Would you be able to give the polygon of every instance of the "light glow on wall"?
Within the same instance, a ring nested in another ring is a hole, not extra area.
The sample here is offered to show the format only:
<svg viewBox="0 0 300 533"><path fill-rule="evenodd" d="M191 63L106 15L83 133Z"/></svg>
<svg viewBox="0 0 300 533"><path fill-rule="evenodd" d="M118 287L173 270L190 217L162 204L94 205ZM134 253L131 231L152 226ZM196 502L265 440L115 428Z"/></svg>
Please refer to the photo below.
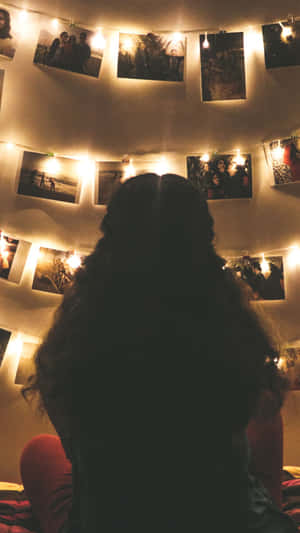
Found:
<svg viewBox="0 0 300 533"><path fill-rule="evenodd" d="M295 245L291 247L291 250L288 256L288 263L290 267L295 268L295 267L300 265L300 249L298 245Z"/></svg>

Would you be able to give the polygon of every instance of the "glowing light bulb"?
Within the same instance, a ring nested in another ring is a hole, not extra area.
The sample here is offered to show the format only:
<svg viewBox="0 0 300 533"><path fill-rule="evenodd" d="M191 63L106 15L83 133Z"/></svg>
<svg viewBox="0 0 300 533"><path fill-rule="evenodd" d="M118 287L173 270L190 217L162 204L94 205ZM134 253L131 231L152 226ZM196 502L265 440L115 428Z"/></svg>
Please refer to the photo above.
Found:
<svg viewBox="0 0 300 533"><path fill-rule="evenodd" d="M93 49L98 50L102 50L104 49L106 45L106 41L100 29L94 36L92 39L91 44Z"/></svg>
<svg viewBox="0 0 300 533"><path fill-rule="evenodd" d="M263 253L261 264L260 262L260 264L262 273L264 274L268 274L270 271L270 266L268 262L266 260Z"/></svg>
<svg viewBox="0 0 300 533"><path fill-rule="evenodd" d="M57 157L50 157L46 160L45 165L45 171L46 173L54 175L58 173L60 169L60 164L56 158Z"/></svg>
<svg viewBox="0 0 300 533"><path fill-rule="evenodd" d="M237 151L237 155L233 158L233 162L237 165L240 166L244 166L245 162L245 158L241 156L239 148Z"/></svg>
<svg viewBox="0 0 300 533"><path fill-rule="evenodd" d="M207 33L206 31L205 34L205 38L202 44L202 47L206 49L208 49L210 46L210 44L208 40Z"/></svg>
<svg viewBox="0 0 300 533"><path fill-rule="evenodd" d="M201 161L206 163L210 161L210 155L207 153L206 153L202 155L201 160Z"/></svg>
<svg viewBox="0 0 300 533"><path fill-rule="evenodd" d="M285 40L289 37L292 36L292 27L290 26L283 25L281 22L280 25L282 29L281 33L281 37L284 41Z"/></svg>
<svg viewBox="0 0 300 533"><path fill-rule="evenodd" d="M136 175L136 171L134 166L133 165L131 161L130 161L128 165L126 165L123 177L121 181L125 181L130 178L135 176Z"/></svg>
<svg viewBox="0 0 300 533"><path fill-rule="evenodd" d="M4 256L7 250L7 243L4 237L4 235L2 231L0 233L0 256Z"/></svg>
<svg viewBox="0 0 300 533"><path fill-rule="evenodd" d="M251 52L257 51L259 52L263 52L264 48L262 33L255 30L250 27L246 33L245 35L246 45L247 49Z"/></svg>
<svg viewBox="0 0 300 533"><path fill-rule="evenodd" d="M283 369L284 365L284 361L285 362L283 357L280 357L278 361L277 360L277 365L278 369L281 369L279 370Z"/></svg>
<svg viewBox="0 0 300 533"><path fill-rule="evenodd" d="M12 339L9 345L9 352L14 355L15 355L16 358L20 358L23 348L23 342L22 338L20 334L19 334L13 339Z"/></svg>
<svg viewBox="0 0 300 533"><path fill-rule="evenodd" d="M300 265L300 249L298 245L296 245L291 247L291 250L288 256L288 262L290 267L295 267L299 265Z"/></svg>
<svg viewBox="0 0 300 533"><path fill-rule="evenodd" d="M172 40L174 43L178 43L182 41L183 39L183 34L179 32L174 32L172 35Z"/></svg>
<svg viewBox="0 0 300 533"><path fill-rule="evenodd" d="M79 268L81 266L82 262L80 257L75 251L71 256L70 255L66 261L66 262L71 269L75 270Z"/></svg>
<svg viewBox="0 0 300 533"><path fill-rule="evenodd" d="M20 11L19 16L19 22L23 22L22 23L26 21L28 16L28 12L24 9Z"/></svg>
<svg viewBox="0 0 300 533"><path fill-rule="evenodd" d="M95 172L95 162L86 157L78 161L77 166L77 173L80 178L84 179L88 179L93 177Z"/></svg>
<svg viewBox="0 0 300 533"><path fill-rule="evenodd" d="M121 42L123 49L127 52L131 52L134 47L134 43L132 38L128 36L127 35L124 39L123 37L122 44Z"/></svg>
<svg viewBox="0 0 300 533"><path fill-rule="evenodd" d="M168 173L169 169L168 170L167 162L165 157L161 157L160 161L157 163L155 172L160 176L161 176Z"/></svg>
<svg viewBox="0 0 300 533"><path fill-rule="evenodd" d="M52 25L54 29L58 29L59 25L59 23L58 19L53 19L52 21Z"/></svg>
<svg viewBox="0 0 300 533"><path fill-rule="evenodd" d="M278 140L278 144L272 151L272 158L274 161L281 162L283 161L284 149L282 148L280 140Z"/></svg>
<svg viewBox="0 0 300 533"><path fill-rule="evenodd" d="M14 148L14 144L9 142L5 144L5 145L8 150L12 150Z"/></svg>

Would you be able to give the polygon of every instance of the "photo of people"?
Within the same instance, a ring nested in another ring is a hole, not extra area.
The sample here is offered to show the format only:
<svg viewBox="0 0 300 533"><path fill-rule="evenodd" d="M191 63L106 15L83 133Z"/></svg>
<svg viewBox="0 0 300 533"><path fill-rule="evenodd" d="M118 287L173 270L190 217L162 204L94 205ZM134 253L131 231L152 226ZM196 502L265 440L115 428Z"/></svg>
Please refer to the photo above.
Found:
<svg viewBox="0 0 300 533"><path fill-rule="evenodd" d="M40 31L39 39L34 58L34 63L57 68L97 78L99 74L103 56L103 47L97 38L95 32L72 26L64 25L60 24L59 30L53 31L47 28Z"/></svg>
<svg viewBox="0 0 300 533"><path fill-rule="evenodd" d="M34 357L35 352L38 346L36 343L23 343L21 356L19 362L15 380L15 384L20 385L25 385L29 377L35 372Z"/></svg>
<svg viewBox="0 0 300 533"><path fill-rule="evenodd" d="M296 182L300 182L300 137L292 137L277 141L271 142L269 146L270 150L271 162L274 176L274 180L277 185Z"/></svg>
<svg viewBox="0 0 300 533"><path fill-rule="evenodd" d="M24 151L17 192L22 195L37 197L66 202L75 203L79 201L81 182L78 171L78 161L72 159L61 157L55 157L33 152L25 152Z"/></svg>
<svg viewBox="0 0 300 533"><path fill-rule="evenodd" d="M102 205L107 205L115 191L116 191L122 182L122 180L124 177L124 165L120 162L99 162L98 181L96 191L96 203Z"/></svg>
<svg viewBox="0 0 300 533"><path fill-rule="evenodd" d="M32 288L36 290L60 294L63 294L66 288L72 284L76 270L80 267L84 258L83 256L70 252L65 252L41 247L39 253L38 260L34 276Z"/></svg>
<svg viewBox="0 0 300 533"><path fill-rule="evenodd" d="M2 7L0 4L0 58L2 57L10 60L13 59L16 51L17 43L17 39L15 30L13 25L13 21L15 17L15 12L7 7Z"/></svg>
<svg viewBox="0 0 300 533"><path fill-rule="evenodd" d="M5 353L11 334L12 333L8 331L0 328L0 364L1 366Z"/></svg>
<svg viewBox="0 0 300 533"><path fill-rule="evenodd" d="M244 33L221 33L216 34L200 35L201 64L202 84L202 95L203 101L216 101L221 100L246 99L245 76L244 51ZM207 38L209 45L205 47L202 45Z"/></svg>
<svg viewBox="0 0 300 533"><path fill-rule="evenodd" d="M295 21L290 23L278 23L263 26L264 51L265 53L265 64L267 69L300 65L300 21Z"/></svg>
<svg viewBox="0 0 300 533"><path fill-rule="evenodd" d="M201 156L191 156L187 157L187 165L188 179L204 194L207 199L251 198L252 194L251 154L235 155L218 155L209 156L205 153Z"/></svg>
<svg viewBox="0 0 300 533"><path fill-rule="evenodd" d="M174 81L178 82L183 81L184 77L185 43L185 37L181 34L159 34L150 33L143 35L119 33L118 77L123 78L130 78L165 81Z"/></svg>
<svg viewBox="0 0 300 533"><path fill-rule="evenodd" d="M0 230L0 278L8 279L9 275L16 252L19 241L11 238L6 235Z"/></svg>
<svg viewBox="0 0 300 533"><path fill-rule="evenodd" d="M253 257L245 256L238 258L228 260L224 268L229 269L233 272L237 279L245 283L250 291L250 299L255 300L281 300L285 298L284 276L283 269L283 261L282 257Z"/></svg>

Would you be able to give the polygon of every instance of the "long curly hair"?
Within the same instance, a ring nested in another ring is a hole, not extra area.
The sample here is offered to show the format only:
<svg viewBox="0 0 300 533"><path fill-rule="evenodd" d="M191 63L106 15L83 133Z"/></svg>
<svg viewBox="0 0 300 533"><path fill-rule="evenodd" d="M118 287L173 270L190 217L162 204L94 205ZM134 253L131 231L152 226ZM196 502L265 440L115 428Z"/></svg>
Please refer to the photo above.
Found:
<svg viewBox="0 0 300 533"><path fill-rule="evenodd" d="M8 11L4 9L1 8L0 10L0 14L2 14L4 18L5 22L5 23L4 27L0 30L0 39L8 38L12 38L11 33L11 28L10 15Z"/></svg>
<svg viewBox="0 0 300 533"><path fill-rule="evenodd" d="M128 467L126 491L132 490L142 509L141 494L152 490L156 478L155 495L162 490L165 508L173 509L174 502L180 500L176 508L185 508L185 525L194 514L192 502L199 491L199 481L208 463L212 474L227 479L239 479L240 472L234 477L230 451L232 436L245 428L256 410L264 390L272 391L276 408L280 408L283 397L282 381L274 361L277 353L272 341L230 273L223 269L224 261L215 253L213 222L205 200L189 181L176 175L145 174L131 179L122 184L111 200L101 226L103 235L82 268L78 270L72 287L66 292L49 332L36 354L36 372L22 392L26 397L38 391L42 406L57 424L62 434L76 441L84 436L91 444L91 451L103 446L113 451L113 466L124 473L124 463ZM116 487L121 482L117 476ZM239 488L235 497L240 498Z"/></svg>

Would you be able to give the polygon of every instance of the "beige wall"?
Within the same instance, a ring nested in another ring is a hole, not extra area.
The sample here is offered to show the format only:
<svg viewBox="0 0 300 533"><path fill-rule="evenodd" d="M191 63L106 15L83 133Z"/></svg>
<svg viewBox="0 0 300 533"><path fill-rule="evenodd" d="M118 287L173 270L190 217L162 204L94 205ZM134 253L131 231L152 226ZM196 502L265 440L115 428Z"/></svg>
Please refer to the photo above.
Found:
<svg viewBox="0 0 300 533"><path fill-rule="evenodd" d="M239 147L242 152L251 152L253 157L253 200L210 201L217 237L217 249L223 254L257 253L286 248L300 241L300 186L281 190L271 188L272 176L264 157L261 141L286 136L300 126L300 102L298 92L300 81L300 67L269 71L265 70L261 36L253 52L246 36L246 65L247 101L202 104L200 94L200 71L198 37L196 33L189 34L184 84L118 79L116 75L117 29L128 31L199 29L247 31L250 25L259 33L261 24L286 18L287 13L299 15L298 2L294 0L217 1L180 0L162 1L112 0L104 4L94 0L54 2L49 0L30 0L27 6L95 26L101 26L108 40L99 80L52 69L43 70L32 63L39 30L48 21L39 15L29 16L28 26L12 62L0 60L0 68L6 69L0 116L0 139L29 146L38 151L72 155L85 154L97 160L118 160L126 153L132 156L137 168L152 170L161 153L166 156L171 171L186 175L186 156L209 150L231 151ZM98 228L104 209L93 204L94 180L86 181L80 205L73 205L16 196L16 180L21 154L18 150L7 151L3 145L0 149L0 227L20 238L38 245L87 250L93 247L99 235ZM38 338L48 327L59 298L53 294L34 293L30 290L34 260L29 257L20 286L0 281L0 326ZM12 353L6 359L7 372L1 382L8 396L2 393L0 415L7 425L6 437L1 431L1 449L5 451L1 474L17 478L15 458L27 436L44 429L18 399L11 403L6 398L17 393L11 383L17 356ZM300 338L299 327L300 268L291 270L285 262L287 298L284 302L263 303L263 308L275 322L276 328L286 342ZM292 428L298 423L298 408L290 400L285 416L287 432L285 461L300 463L300 453L294 444ZM27 425L19 422L26 414Z"/></svg>

